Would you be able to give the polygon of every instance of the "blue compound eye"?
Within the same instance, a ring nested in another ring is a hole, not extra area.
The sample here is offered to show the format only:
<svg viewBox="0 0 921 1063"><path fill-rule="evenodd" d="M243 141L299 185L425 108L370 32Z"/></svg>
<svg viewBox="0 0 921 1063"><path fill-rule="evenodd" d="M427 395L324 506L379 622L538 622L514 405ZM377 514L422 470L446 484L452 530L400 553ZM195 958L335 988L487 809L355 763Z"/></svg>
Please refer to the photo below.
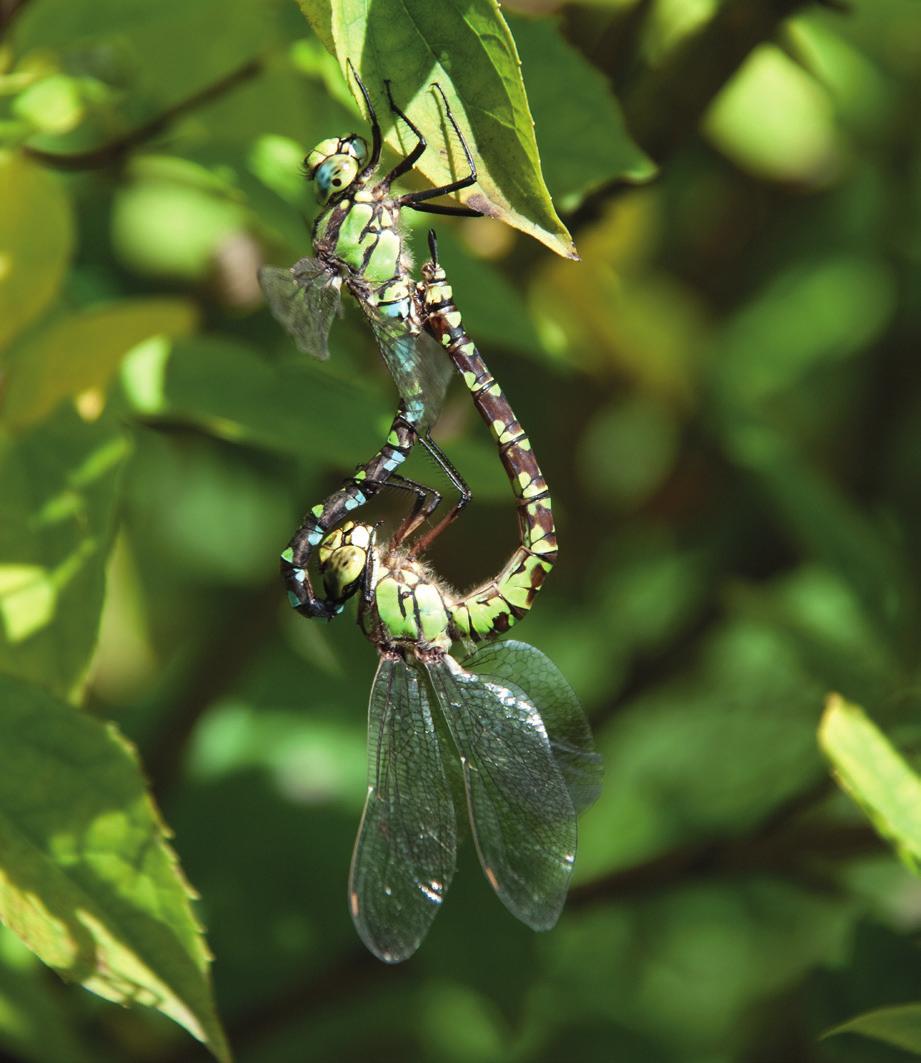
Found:
<svg viewBox="0 0 921 1063"><path fill-rule="evenodd" d="M352 134L346 140L350 150L360 165L364 164L368 155L368 149L366 141L357 134Z"/></svg>
<svg viewBox="0 0 921 1063"><path fill-rule="evenodd" d="M321 203L330 197L344 190L352 184L358 172L358 161L350 155L339 154L327 160L316 169L315 176L318 198Z"/></svg>

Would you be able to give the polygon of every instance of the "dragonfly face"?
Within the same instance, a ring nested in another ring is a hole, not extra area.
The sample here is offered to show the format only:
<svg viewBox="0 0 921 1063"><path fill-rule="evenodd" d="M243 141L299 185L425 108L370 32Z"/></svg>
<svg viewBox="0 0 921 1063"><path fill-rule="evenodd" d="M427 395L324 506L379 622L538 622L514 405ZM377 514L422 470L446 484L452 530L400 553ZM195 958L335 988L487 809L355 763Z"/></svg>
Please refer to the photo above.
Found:
<svg viewBox="0 0 921 1063"><path fill-rule="evenodd" d="M368 154L367 143L355 133L343 138L330 138L317 145L305 159L305 167L309 180L315 180L317 187L317 197L320 204L325 204L330 198L339 194L351 186L359 174Z"/></svg>
<svg viewBox="0 0 921 1063"><path fill-rule="evenodd" d="M341 605L356 592L367 570L373 546L373 527L348 521L339 528L329 533L320 544L318 554L320 571L328 598L337 605Z"/></svg>
<svg viewBox="0 0 921 1063"><path fill-rule="evenodd" d="M440 586L422 566L395 553L380 558L374 546L374 529L369 525L348 521L324 537L318 549L319 567L328 599L339 607L364 585L369 592L362 600L359 610L359 618L363 628L380 647L386 649L409 646L446 652L453 642L448 602Z"/></svg>

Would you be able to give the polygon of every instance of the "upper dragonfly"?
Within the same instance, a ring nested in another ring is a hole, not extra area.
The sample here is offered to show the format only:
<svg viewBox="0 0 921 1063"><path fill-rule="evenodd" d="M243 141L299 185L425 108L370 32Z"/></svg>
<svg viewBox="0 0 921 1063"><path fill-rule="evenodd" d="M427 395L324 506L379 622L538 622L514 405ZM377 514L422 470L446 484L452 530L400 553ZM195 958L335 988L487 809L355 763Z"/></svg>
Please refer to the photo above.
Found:
<svg viewBox="0 0 921 1063"><path fill-rule="evenodd" d="M399 223L403 208L444 215L477 216L481 213L470 207L429 203L434 198L471 186L478 180L474 160L440 87L435 84L470 170L463 178L439 187L393 196L391 184L412 169L428 146L423 134L393 100L389 82L385 82L391 109L418 138L413 150L380 180L375 181L382 147L381 129L368 92L349 61L349 67L365 101L371 126L371 149L358 134L324 140L304 159L308 179L314 180L322 209L313 227L313 257L304 257L288 269L263 266L258 277L272 312L294 338L299 350L322 359L328 358L328 338L333 319L339 311L343 285L352 293L367 319L401 398L385 447L360 467L342 489L308 513L283 555L282 569L294 607L306 615L328 617L337 611L334 605L315 596L306 573L308 559L325 534L346 514L366 502L394 473L419 438L462 494L469 497L465 484L427 434L439 414L452 369L436 341L424 331L424 310L411 272L412 264ZM427 509L437 494L403 480Z"/></svg>

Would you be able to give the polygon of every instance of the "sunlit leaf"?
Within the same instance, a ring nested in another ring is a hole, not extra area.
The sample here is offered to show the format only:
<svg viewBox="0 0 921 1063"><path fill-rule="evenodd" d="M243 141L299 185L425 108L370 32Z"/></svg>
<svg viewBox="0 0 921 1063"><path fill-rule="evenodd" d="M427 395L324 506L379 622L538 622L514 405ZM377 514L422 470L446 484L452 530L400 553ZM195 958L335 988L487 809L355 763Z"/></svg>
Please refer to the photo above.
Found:
<svg viewBox="0 0 921 1063"><path fill-rule="evenodd" d="M136 179L123 186L115 197L112 219L112 241L117 254L128 267L140 273L189 281L203 280L214 267L218 252L232 237L245 231L249 216L245 207L228 195L228 189L202 169L186 165L172 168L162 167L159 172L148 165L135 170Z"/></svg>
<svg viewBox="0 0 921 1063"><path fill-rule="evenodd" d="M835 126L831 101L825 89L774 45L764 43L755 50L713 104L705 121L706 131L717 146L739 164L759 175L778 180L824 183L833 177L841 162L842 145Z"/></svg>
<svg viewBox="0 0 921 1063"><path fill-rule="evenodd" d="M921 780L883 734L861 709L838 695L830 695L819 729L819 743L841 785L863 809L879 834L891 842L903 860L916 871L921 870Z"/></svg>
<svg viewBox="0 0 921 1063"><path fill-rule="evenodd" d="M69 261L73 239L73 221L69 200L59 179L23 157L10 152L0 152L0 202L7 207L0 211L0 349L47 306L56 294Z"/></svg>
<svg viewBox="0 0 921 1063"><path fill-rule="evenodd" d="M47 1059L66 1060L70 1063L94 1063L94 1050L79 1027L72 1005L72 998L64 999L49 982L46 970L15 934L0 926L0 1045L17 1059L29 1063L45 1063Z"/></svg>
<svg viewBox="0 0 921 1063"><path fill-rule="evenodd" d="M337 58L357 100L361 97L346 66L349 59L361 75L378 112L388 144L404 156L416 140L390 113L383 83L390 78L396 101L428 137L430 147L416 167L435 187L460 178L467 172L463 155L447 125L440 99L430 86L439 82L478 163L479 184L461 193L460 200L531 235L565 257L577 257L571 237L556 214L543 180L535 136L514 42L495 0L451 0L439 6L437 19L425 0L368 4L362 0L350 0L330 6L327 0L299 0L300 7L321 38L334 43Z"/></svg>
<svg viewBox="0 0 921 1063"><path fill-rule="evenodd" d="M145 789L133 749L114 730L64 704L34 685L0 676L0 917L41 959L63 976L112 1001L155 1007L207 1044L219 1059L230 1058L214 1008L208 976L208 952L190 905L191 892L166 841L167 833Z"/></svg>
<svg viewBox="0 0 921 1063"><path fill-rule="evenodd" d="M70 694L82 679L94 646L103 597L104 571L120 474L129 447L119 425L106 418L87 425L70 409L16 438L0 437L0 496L3 500L3 519L0 523L0 671L35 680L63 696Z"/></svg>
<svg viewBox="0 0 921 1063"><path fill-rule="evenodd" d="M122 109L116 120L122 130L134 128L164 109L215 83L258 54L272 40L275 26L262 0L242 0L234 5L232 19L223 0L164 0L152 5L142 0L105 0L89 5L75 4L68 0L50 0L25 7L13 26L13 42L19 53L29 56L53 54L60 67L71 68L122 88ZM68 138L42 138L41 146L56 151L79 150L107 143L114 139L111 120L107 129L89 123Z"/></svg>
<svg viewBox="0 0 921 1063"><path fill-rule="evenodd" d="M19 429L32 425L52 411L61 400L92 390L104 393L123 356L138 343L156 335L174 336L189 333L196 323L197 315L192 303L185 299L151 298L125 301L61 317L15 349L11 358L7 388L0 410L4 422Z"/></svg>

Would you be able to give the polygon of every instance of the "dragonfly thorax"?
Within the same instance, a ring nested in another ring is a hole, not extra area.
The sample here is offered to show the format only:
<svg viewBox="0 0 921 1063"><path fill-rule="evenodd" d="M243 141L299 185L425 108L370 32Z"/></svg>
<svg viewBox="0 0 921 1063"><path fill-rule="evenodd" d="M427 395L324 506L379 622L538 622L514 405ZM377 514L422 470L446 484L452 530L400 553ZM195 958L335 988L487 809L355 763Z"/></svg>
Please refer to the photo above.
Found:
<svg viewBox="0 0 921 1063"><path fill-rule="evenodd" d="M309 180L316 180L318 201L323 204L332 197L346 190L353 184L366 160L368 152L367 145L363 138L355 134L351 134L343 138L328 138L316 146L305 159L305 167Z"/></svg>
<svg viewBox="0 0 921 1063"><path fill-rule="evenodd" d="M383 650L410 649L419 654L447 651L453 642L449 595L424 565L397 550L381 556L374 545L374 529L369 525L349 521L327 535L318 548L319 565L327 596L340 605L359 590L363 591L359 608L359 621L366 634Z"/></svg>

